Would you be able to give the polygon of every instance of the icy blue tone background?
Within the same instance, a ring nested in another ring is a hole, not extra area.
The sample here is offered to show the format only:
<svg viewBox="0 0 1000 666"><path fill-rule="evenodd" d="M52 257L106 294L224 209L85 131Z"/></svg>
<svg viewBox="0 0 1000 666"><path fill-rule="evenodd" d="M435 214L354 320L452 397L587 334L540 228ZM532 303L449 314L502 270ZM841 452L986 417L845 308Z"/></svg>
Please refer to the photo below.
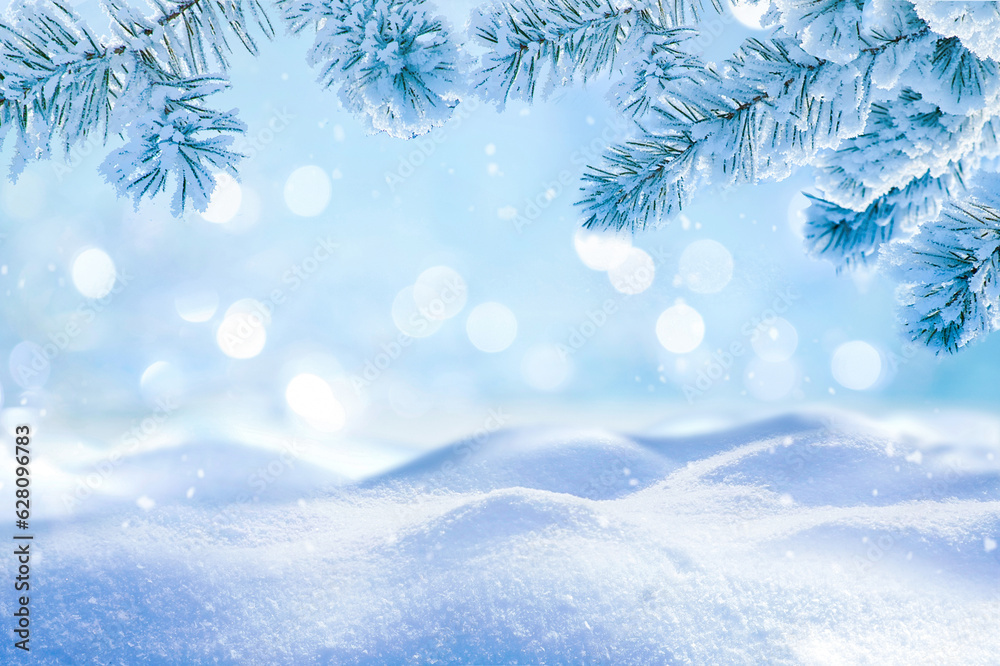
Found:
<svg viewBox="0 0 1000 666"><path fill-rule="evenodd" d="M574 204L583 153L596 157L601 133L616 122L599 85L529 108L513 104L500 115L489 105L464 104L456 118L423 144L427 157L401 182L385 182L422 144L366 134L357 119L341 110L334 93L320 89L304 59L308 40L283 37L264 45L259 59L235 55L231 88L216 104L237 107L258 145L242 166L242 209L228 224L214 224L195 214L181 221L168 216L166 199L134 212L95 172L106 151L98 148L68 168L57 161L33 165L17 184L0 189L3 317L0 346L8 355L23 340L46 345L85 300L70 277L75 258L88 247L101 248L130 279L124 288L52 362L44 386L20 386L5 367L0 373L5 407L52 430L94 455L113 446L169 393L179 405L149 442L209 432L251 444L290 432L315 442L314 458L352 477L377 470L486 426L492 410L502 410L503 426L573 421L634 430L675 414L761 413L816 402L869 411L997 408L996 371L1000 342L996 335L952 358L909 352L897 330L891 284L870 271L837 276L829 265L806 258L796 231L799 191L810 186L810 175L701 198L687 211L688 229L677 223L636 237L633 244L662 259L651 288L634 297L616 293L605 273L586 268L573 248L580 215ZM393 299L425 269L440 265L454 268L468 284L468 304L432 336L416 340L358 396L349 382L399 334L390 314ZM753 354L743 329L790 286L800 295L784 316L798 331L794 385L777 400L764 400L749 386ZM263 352L249 360L229 359L215 341L226 308L244 297L265 300L276 287L288 297L275 311ZM539 391L525 380L525 355L536 346L562 344L609 298L620 308L570 359L569 376L555 391ZM290 378L305 371L325 378L347 413L344 428L333 434L316 431L290 411L284 394ZM734 258L734 277L719 294L698 294L675 282L681 251L700 238L724 244ZM489 301L504 303L517 316L517 338L507 350L489 355L471 345L464 324L474 306ZM882 376L870 390L852 392L831 376L831 357L840 343L861 339L882 353ZM692 354L676 355L662 348L654 331L657 317L680 298L700 312L707 327L703 343ZM292 171L309 164L321 168L330 179L331 197L323 212L313 218L294 215L283 192ZM682 391L713 352L736 342L745 348L727 375L691 404ZM218 294L218 308L207 323L189 323L179 317L174 299L192 284ZM574 178L532 224L519 230L506 213L545 192L564 170ZM282 276L312 253L319 236L340 244L336 255L293 292ZM719 57L750 30L728 18L717 23L725 32L706 49ZM455 21L463 21L468 3L445 5ZM166 370L140 386L144 371L159 361ZM94 2L77 5L86 16L99 16Z"/></svg>
<svg viewBox="0 0 1000 666"><path fill-rule="evenodd" d="M303 63L308 40L281 37L256 58L234 57L233 88L218 103L238 108L257 144L242 166L241 206L228 222L170 218L166 199L135 212L96 176L101 148L73 162L35 164L16 185L0 185L1 429L31 424L32 658L37 663L526 663L994 663L998 648L1000 533L998 335L949 358L911 350L897 334L891 283L871 271L844 275L805 256L796 229L808 176L701 197L681 221L632 241L657 260L653 285L633 297L616 292L606 273L586 267L574 244L579 221L575 190L585 153L601 150L612 116L599 85L529 108L464 104L453 121L421 143L367 135ZM449 266L469 285L466 306L429 337L416 339L356 392L356 380L401 335L391 311L398 294L434 266ZM268 300L280 290L259 354L232 359L217 338L228 310L245 299ZM706 238L725 245L733 260L733 278L717 293L695 293L678 277L684 249ZM789 288L797 295L783 315L799 340L788 361L766 361L751 348L747 332ZM517 337L498 354L479 350L466 331L471 312L485 302L503 303L517 319ZM701 313L705 336L691 353L673 354L657 338L657 320L680 300ZM539 367L539 354L567 344L609 299L618 308L562 366ZM690 401L683 391L717 351L743 345L726 376ZM121 279L103 302L85 297L106 287L84 258L108 255ZM572 179L532 223L517 230L517 218L565 172ZM851 342L879 358L834 376L832 358ZM339 247L296 289L288 271L303 267L328 237ZM722 34L706 47L719 58L750 30L720 18ZM183 296L207 293L211 315L195 323ZM0 475L0 505L13 507L13 476ZM315 217L295 214L319 199L326 182L330 198ZM294 187L302 168L323 175L312 187ZM16 561L0 557L0 580L12 580ZM50 346L51 360L32 366L34 346ZM14 470L13 446L3 446L0 469ZM11 619L15 598L2 594L0 615ZM14 662L15 646L0 643L0 663ZM409 160L413 174L386 183ZM446 7L461 22L467 2ZM552 391L536 387L566 371Z"/></svg>

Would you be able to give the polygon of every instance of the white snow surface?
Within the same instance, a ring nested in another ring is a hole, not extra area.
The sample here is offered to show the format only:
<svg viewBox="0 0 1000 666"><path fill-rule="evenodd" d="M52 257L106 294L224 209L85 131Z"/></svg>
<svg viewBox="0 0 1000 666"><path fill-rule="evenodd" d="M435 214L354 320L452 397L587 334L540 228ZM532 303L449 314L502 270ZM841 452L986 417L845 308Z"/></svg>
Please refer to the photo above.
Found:
<svg viewBox="0 0 1000 666"><path fill-rule="evenodd" d="M288 473L271 501L225 502L226 493L140 508L131 500L72 518L52 518L36 531L32 564L32 663L86 664L413 664L578 663L653 664L995 664L1000 647L1000 474L996 441L952 441L839 414L797 414L697 435L641 436L556 428L509 430L435 452L392 472L351 485L331 474L332 487L320 490L315 469L297 498ZM176 474L167 457L148 457L150 478ZM0 613L11 618L13 593L0 595ZM14 577L12 556L0 558L3 580ZM5 640L0 661L14 663L12 640Z"/></svg>

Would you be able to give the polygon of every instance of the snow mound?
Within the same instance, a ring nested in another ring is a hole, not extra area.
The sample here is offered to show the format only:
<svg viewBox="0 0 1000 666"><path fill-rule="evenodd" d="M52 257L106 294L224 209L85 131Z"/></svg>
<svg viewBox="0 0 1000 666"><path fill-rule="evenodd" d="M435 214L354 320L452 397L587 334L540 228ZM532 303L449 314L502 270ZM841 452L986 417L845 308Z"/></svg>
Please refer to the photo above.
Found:
<svg viewBox="0 0 1000 666"><path fill-rule="evenodd" d="M437 489L458 492L483 491L512 487L532 488L596 499L609 499L622 496L660 479L678 464L661 453L630 438L608 432L547 428L535 430L513 430L494 434L482 442L460 442L393 471L369 480L362 485L369 488L412 486L430 490Z"/></svg>
<svg viewBox="0 0 1000 666"><path fill-rule="evenodd" d="M698 435L628 437L606 433L545 429L500 433L464 455L447 448L370 482L338 488L317 499L219 505L174 504L50 525L36 537L35 655L39 663L163 663L378 664L434 663L809 664L992 664L1000 648L1000 477L994 448L971 450L960 442L926 441L860 420L799 415ZM614 484L589 483L606 470ZM0 597L0 611L10 613L10 596ZM9 641L2 648L5 662L14 659ZM428 481L451 461L439 483ZM10 557L0 567L10 576Z"/></svg>
<svg viewBox="0 0 1000 666"><path fill-rule="evenodd" d="M38 474L38 505L33 513L37 518L100 515L130 510L136 506L200 505L217 506L233 503L282 503L312 496L348 482L346 477L303 460L292 450L268 450L228 441L206 441L135 453L81 465L65 465L58 470Z"/></svg>

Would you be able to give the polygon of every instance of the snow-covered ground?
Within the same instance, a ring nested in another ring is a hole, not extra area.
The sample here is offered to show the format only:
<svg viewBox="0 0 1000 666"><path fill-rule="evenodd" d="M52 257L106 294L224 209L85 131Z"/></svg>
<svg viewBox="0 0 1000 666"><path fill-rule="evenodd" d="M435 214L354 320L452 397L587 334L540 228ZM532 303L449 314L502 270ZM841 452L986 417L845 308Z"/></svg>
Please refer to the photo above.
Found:
<svg viewBox="0 0 1000 666"><path fill-rule="evenodd" d="M243 497L227 496L222 472L241 478L279 459L238 445L207 442L133 457L119 471L161 499L145 509L105 492L87 500L94 509L63 518L54 513L36 533L33 654L34 663L394 664L398 663L995 664L1000 653L1000 448L984 424L977 438L837 413L803 412L709 432L633 436L590 429L524 428L504 430L437 451L389 472L352 483L322 468L297 463ZM206 482L190 497L181 491L200 470L220 477L214 495ZM14 663L11 641L3 642L1 662ZM0 595L0 612L10 618L11 595ZM11 558L0 558L0 576L11 578ZM178 493L156 493L171 483Z"/></svg>

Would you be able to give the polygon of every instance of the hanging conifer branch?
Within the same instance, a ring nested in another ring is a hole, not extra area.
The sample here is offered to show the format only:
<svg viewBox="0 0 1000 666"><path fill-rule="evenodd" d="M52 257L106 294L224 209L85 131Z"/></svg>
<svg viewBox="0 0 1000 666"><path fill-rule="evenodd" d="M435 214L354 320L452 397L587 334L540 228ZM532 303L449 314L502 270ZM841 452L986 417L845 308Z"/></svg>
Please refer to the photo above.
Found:
<svg viewBox="0 0 1000 666"><path fill-rule="evenodd" d="M327 88L339 88L343 106L365 119L371 129L402 138L412 138L446 122L465 90L465 60L455 43L445 18L434 14L432 4L423 0L329 0L318 2L311 0L276 0L291 31L297 34L309 28L316 29L316 37L308 57L309 64L320 69L320 82Z"/></svg>
<svg viewBox="0 0 1000 666"><path fill-rule="evenodd" d="M976 339L1000 328L1000 209L975 201L961 205L951 205L938 224L925 226L911 245L911 255L903 266L903 284L901 288L904 326L912 338L939 352L954 352Z"/></svg>

